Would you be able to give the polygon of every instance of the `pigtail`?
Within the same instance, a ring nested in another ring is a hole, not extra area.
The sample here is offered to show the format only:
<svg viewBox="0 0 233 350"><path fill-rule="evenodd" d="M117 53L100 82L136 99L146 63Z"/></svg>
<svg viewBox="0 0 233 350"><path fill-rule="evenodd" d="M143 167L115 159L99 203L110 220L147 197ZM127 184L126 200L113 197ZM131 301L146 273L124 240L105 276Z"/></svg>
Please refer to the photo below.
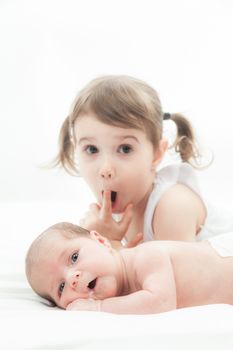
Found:
<svg viewBox="0 0 233 350"><path fill-rule="evenodd" d="M62 166L66 171L72 175L78 175L78 171L75 165L75 142L73 134L73 129L70 121L70 117L68 116L63 123L60 131L58 143L59 145L59 151L53 163L54 167L58 166Z"/></svg>
<svg viewBox="0 0 233 350"><path fill-rule="evenodd" d="M195 138L193 128L190 122L183 115L176 113L170 115L170 119L176 124L177 130L177 134L176 138L172 147L174 147L176 152L180 153L180 156L183 162L187 162L192 163L192 159L197 165L198 161L198 160L201 156L197 147Z"/></svg>

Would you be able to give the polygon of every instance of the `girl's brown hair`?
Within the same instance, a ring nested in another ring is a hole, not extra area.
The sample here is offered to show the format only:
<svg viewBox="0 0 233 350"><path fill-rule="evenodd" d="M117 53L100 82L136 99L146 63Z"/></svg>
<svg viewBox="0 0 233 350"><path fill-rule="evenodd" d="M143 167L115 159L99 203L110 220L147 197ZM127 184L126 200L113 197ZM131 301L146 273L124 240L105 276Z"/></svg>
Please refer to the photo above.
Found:
<svg viewBox="0 0 233 350"><path fill-rule="evenodd" d="M75 122L78 117L87 113L93 113L98 120L106 124L126 128L136 128L144 131L155 148L157 147L162 136L163 126L163 119L168 119L168 114L164 117L160 100L156 91L146 83L133 77L119 75L121 76L103 76L93 80L82 90L79 93L74 103L71 111L69 115L64 121L60 131L59 140L59 152L54 162L54 166L62 165L66 171L74 175L78 174L77 167L75 161L75 154L76 142L74 128ZM195 144L194 132L190 123L182 114L169 114L169 119L175 122L177 129L177 136L173 146L180 154L182 161L189 162L199 157L199 153Z"/></svg>

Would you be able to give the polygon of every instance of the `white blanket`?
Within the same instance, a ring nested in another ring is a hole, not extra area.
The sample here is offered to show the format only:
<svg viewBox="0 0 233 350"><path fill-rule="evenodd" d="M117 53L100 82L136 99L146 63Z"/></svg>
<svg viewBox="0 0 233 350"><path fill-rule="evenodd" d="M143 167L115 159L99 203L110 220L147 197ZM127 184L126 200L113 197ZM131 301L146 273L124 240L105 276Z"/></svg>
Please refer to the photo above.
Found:
<svg viewBox="0 0 233 350"><path fill-rule="evenodd" d="M75 202L60 203L50 202L20 202L16 203L0 203L1 222L0 229L0 349L79 349L83 350L96 349L167 349L188 350L197 349L233 349L233 305L212 305L182 309L157 315L117 315L104 313L84 312L69 312L50 306L47 302L35 295L28 285L24 275L24 259L28 246L37 235L50 225L60 221L69 221L77 223L82 211Z"/></svg>

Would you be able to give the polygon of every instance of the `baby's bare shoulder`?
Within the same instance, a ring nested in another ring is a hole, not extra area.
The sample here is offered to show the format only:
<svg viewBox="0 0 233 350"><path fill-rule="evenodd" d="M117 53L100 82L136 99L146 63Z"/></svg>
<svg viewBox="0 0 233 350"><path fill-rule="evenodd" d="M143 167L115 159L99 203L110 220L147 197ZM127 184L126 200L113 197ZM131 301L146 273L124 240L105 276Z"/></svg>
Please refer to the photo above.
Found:
<svg viewBox="0 0 233 350"><path fill-rule="evenodd" d="M155 263L161 260L165 260L165 257L171 259L172 261L177 260L189 260L198 256L203 256L215 255L215 253L210 245L206 242L196 242L174 241L154 241L152 242L147 242L140 245L136 247L135 252L135 261L139 262L141 261L144 263Z"/></svg>
<svg viewBox="0 0 233 350"><path fill-rule="evenodd" d="M167 241L154 241L152 242L147 242L143 243L135 248L134 257L134 261L137 267L138 266L153 266L153 268L160 266L160 263L163 262L168 261L170 258L174 249L176 249L176 242L174 245L173 242Z"/></svg>

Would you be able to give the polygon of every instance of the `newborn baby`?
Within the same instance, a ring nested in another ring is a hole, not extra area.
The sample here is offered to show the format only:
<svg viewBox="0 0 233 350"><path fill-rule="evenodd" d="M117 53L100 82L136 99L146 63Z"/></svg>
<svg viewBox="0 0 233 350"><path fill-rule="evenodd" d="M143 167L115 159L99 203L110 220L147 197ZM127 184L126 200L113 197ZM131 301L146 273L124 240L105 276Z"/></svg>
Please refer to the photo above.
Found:
<svg viewBox="0 0 233 350"><path fill-rule="evenodd" d="M41 296L53 302L61 308L72 310L81 310L100 311L124 314L142 314L163 312L183 307L217 303L233 304L233 233L220 235L206 241L196 242L166 241L154 241L141 244L134 248L126 248L119 250L113 249L108 240L95 231L90 232L78 226L68 223L59 223L49 228L35 239L28 251L26 259L26 275L33 290Z"/></svg>

